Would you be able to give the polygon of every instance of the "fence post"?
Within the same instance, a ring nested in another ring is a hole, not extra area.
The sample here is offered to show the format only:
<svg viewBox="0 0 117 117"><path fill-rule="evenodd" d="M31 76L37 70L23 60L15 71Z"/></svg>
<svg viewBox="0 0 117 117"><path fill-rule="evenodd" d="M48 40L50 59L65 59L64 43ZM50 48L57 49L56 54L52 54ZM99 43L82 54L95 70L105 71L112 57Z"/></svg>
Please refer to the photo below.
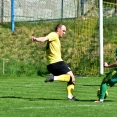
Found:
<svg viewBox="0 0 117 117"><path fill-rule="evenodd" d="M11 29L13 34L14 32L14 26L15 28L14 24L15 26L14 19L14 0L11 0Z"/></svg>
<svg viewBox="0 0 117 117"><path fill-rule="evenodd" d="M115 0L115 13L117 13L117 0Z"/></svg>
<svg viewBox="0 0 117 117"><path fill-rule="evenodd" d="M84 17L84 0L81 0L81 16Z"/></svg>
<svg viewBox="0 0 117 117"><path fill-rule="evenodd" d="M3 0L1 2L1 23L3 23L3 14L4 4Z"/></svg>
<svg viewBox="0 0 117 117"><path fill-rule="evenodd" d="M63 0L61 2L61 21L63 18Z"/></svg>
<svg viewBox="0 0 117 117"><path fill-rule="evenodd" d="M6 61L10 60L8 59L3 58L3 66L2 71L4 75L5 73L5 61Z"/></svg>
<svg viewBox="0 0 117 117"><path fill-rule="evenodd" d="M3 70L2 68L3 75L5 70L5 66L4 57L3 59Z"/></svg>
<svg viewBox="0 0 117 117"><path fill-rule="evenodd" d="M81 8L80 10L81 6L81 0L77 0L77 18L80 18L81 12Z"/></svg>

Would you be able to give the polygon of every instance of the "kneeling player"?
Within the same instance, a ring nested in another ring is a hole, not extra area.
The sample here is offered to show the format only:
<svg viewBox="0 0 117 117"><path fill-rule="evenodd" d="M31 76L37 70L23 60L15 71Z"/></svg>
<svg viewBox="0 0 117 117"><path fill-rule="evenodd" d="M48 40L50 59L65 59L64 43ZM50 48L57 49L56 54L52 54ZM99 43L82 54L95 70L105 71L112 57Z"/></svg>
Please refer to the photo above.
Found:
<svg viewBox="0 0 117 117"><path fill-rule="evenodd" d="M117 83L117 59L115 62L109 65L107 62L104 62L104 67L107 68L113 68L114 67L114 69L113 69L108 73L107 74L105 78L103 80L100 87L100 92L99 99L94 102L103 102L104 100L105 94L107 89L107 85L110 85L110 87L114 86L115 83Z"/></svg>

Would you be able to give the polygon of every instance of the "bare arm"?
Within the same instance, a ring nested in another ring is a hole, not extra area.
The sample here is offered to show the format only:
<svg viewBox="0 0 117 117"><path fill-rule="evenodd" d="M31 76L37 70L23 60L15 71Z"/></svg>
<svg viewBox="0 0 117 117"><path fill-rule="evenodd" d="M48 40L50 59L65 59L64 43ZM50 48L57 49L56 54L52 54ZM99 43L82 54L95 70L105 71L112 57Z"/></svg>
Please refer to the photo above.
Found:
<svg viewBox="0 0 117 117"><path fill-rule="evenodd" d="M48 37L39 37L37 38L33 36L32 35L31 40L34 41L44 42L48 40Z"/></svg>
<svg viewBox="0 0 117 117"><path fill-rule="evenodd" d="M117 67L117 61L113 62L115 63L109 64L106 62L104 62L104 67L108 68Z"/></svg>

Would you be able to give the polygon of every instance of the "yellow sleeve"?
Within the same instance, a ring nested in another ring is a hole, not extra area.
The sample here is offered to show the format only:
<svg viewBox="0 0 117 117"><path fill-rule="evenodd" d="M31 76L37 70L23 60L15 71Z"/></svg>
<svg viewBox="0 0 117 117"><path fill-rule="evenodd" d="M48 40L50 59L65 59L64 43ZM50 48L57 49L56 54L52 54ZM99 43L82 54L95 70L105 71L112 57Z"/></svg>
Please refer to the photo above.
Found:
<svg viewBox="0 0 117 117"><path fill-rule="evenodd" d="M49 41L52 41L57 39L58 38L56 33L54 32L50 33L46 36L49 38Z"/></svg>

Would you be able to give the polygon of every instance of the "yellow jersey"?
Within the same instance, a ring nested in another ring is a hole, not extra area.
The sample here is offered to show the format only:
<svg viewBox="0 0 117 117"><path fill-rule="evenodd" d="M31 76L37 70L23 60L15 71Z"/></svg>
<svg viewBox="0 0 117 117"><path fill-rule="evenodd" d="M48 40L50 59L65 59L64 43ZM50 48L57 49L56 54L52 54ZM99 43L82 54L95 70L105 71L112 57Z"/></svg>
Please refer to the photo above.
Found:
<svg viewBox="0 0 117 117"><path fill-rule="evenodd" d="M52 32L47 35L47 36L49 39L47 43L46 52L48 64L57 63L55 62L63 61L61 57L61 44L58 36L56 32Z"/></svg>

